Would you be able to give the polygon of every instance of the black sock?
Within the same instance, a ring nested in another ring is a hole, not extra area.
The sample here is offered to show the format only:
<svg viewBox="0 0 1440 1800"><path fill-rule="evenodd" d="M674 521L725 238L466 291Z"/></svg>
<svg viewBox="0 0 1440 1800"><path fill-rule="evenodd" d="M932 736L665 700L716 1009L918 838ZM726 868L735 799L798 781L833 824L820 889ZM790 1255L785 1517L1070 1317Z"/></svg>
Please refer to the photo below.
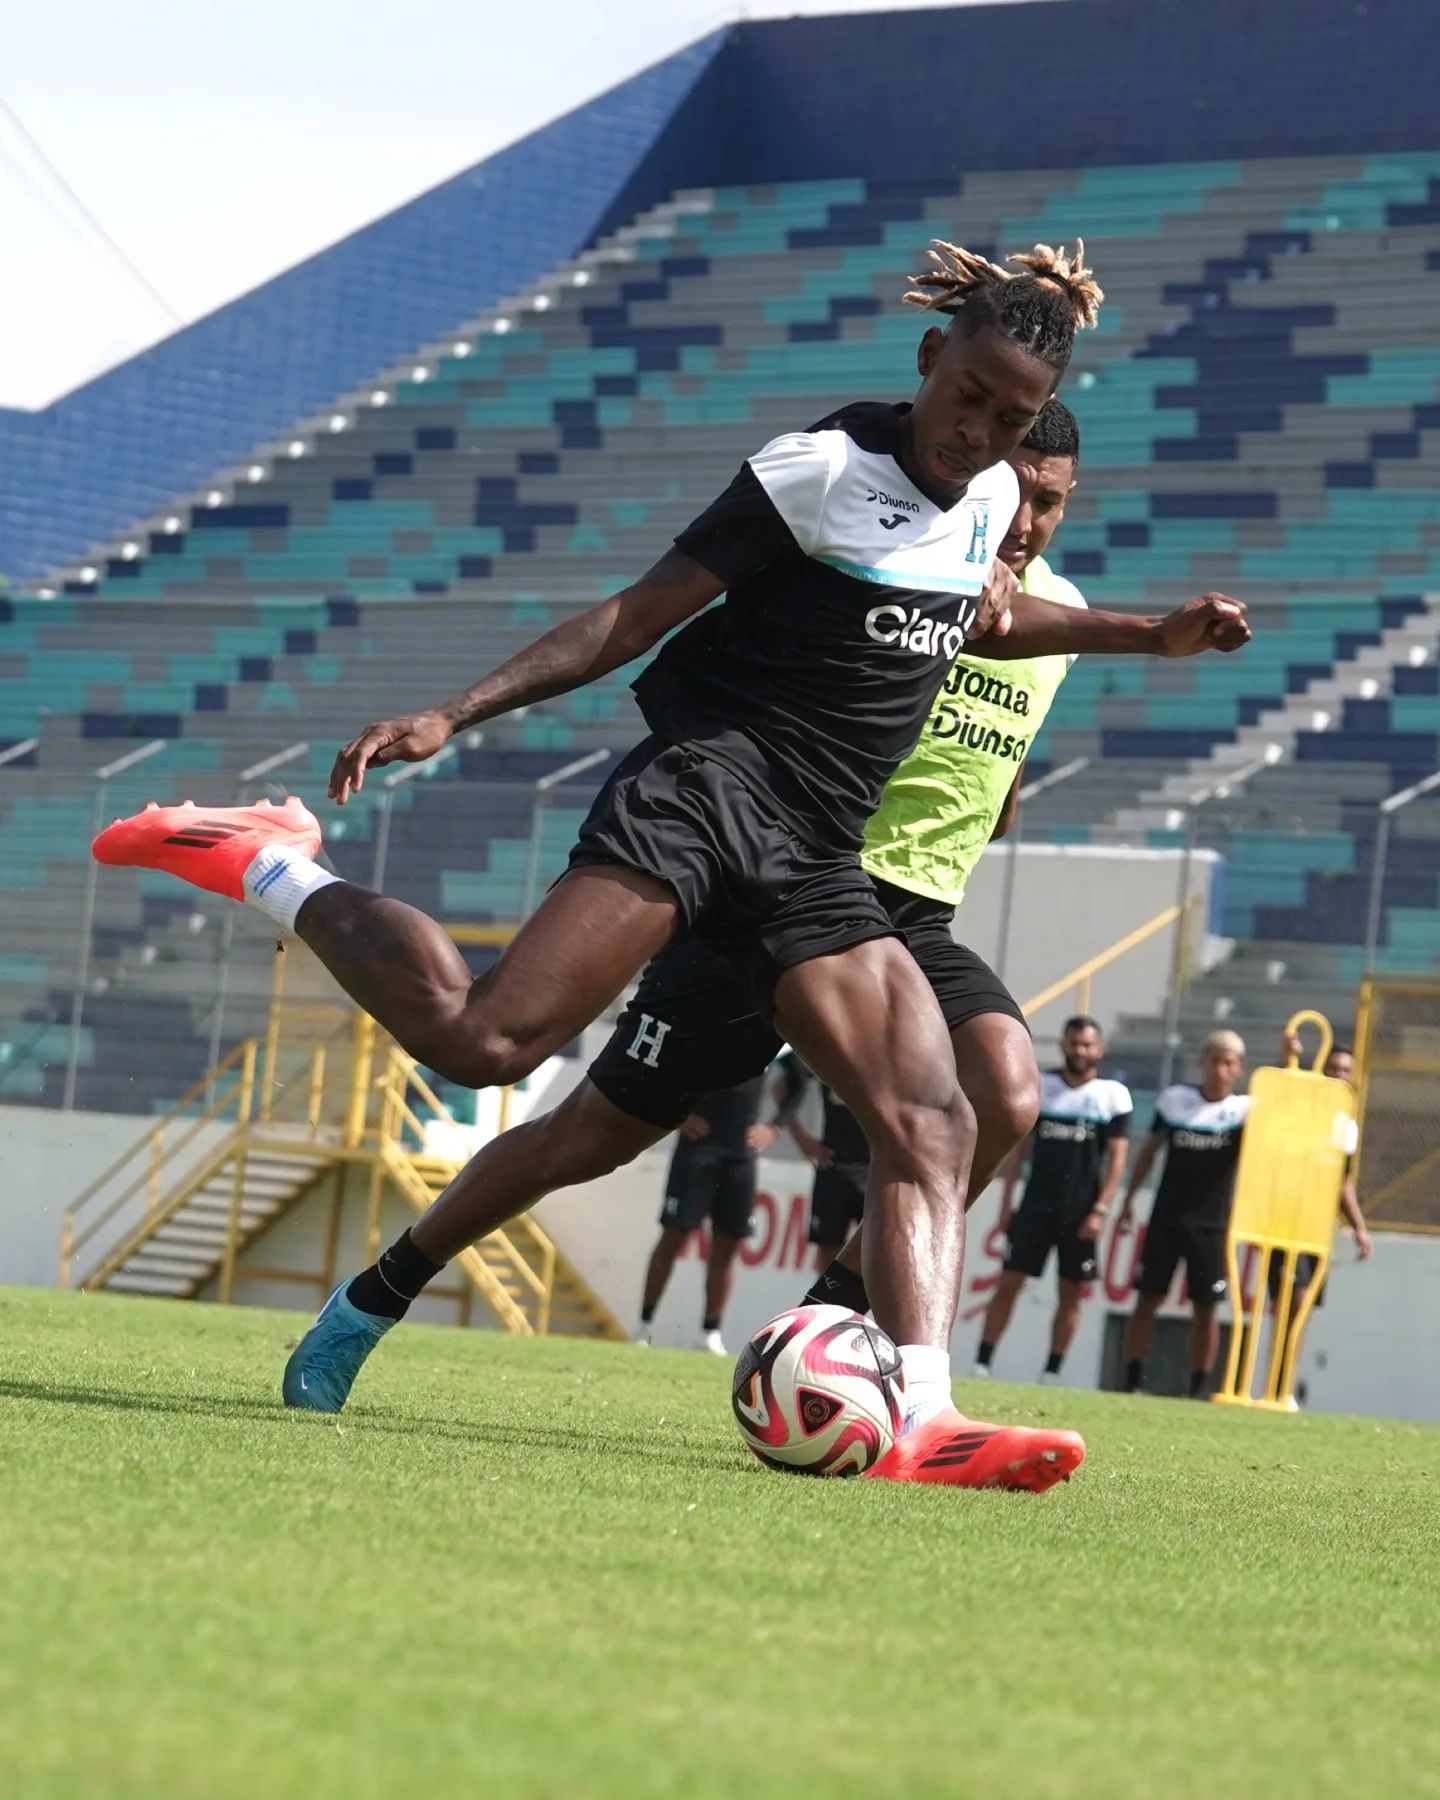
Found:
<svg viewBox="0 0 1440 1800"><path fill-rule="evenodd" d="M1144 1365L1142 1359L1131 1359L1126 1363L1125 1386L1124 1392L1135 1393L1142 1390Z"/></svg>
<svg viewBox="0 0 1440 1800"><path fill-rule="evenodd" d="M647 1303L642 1305L640 1316L642 1324L648 1324L652 1322L658 1303Z"/></svg>
<svg viewBox="0 0 1440 1800"><path fill-rule="evenodd" d="M1208 1398L1210 1375L1209 1369L1192 1369L1190 1376L1189 1393L1190 1398Z"/></svg>
<svg viewBox="0 0 1440 1800"><path fill-rule="evenodd" d="M432 1263L414 1247L408 1228L395 1243L383 1252L377 1262L353 1278L346 1290L346 1296L354 1306L373 1315L399 1320L404 1317L411 1303L444 1266Z"/></svg>
<svg viewBox="0 0 1440 1800"><path fill-rule="evenodd" d="M817 1276L804 1296L803 1305L838 1305L861 1314L869 1312L869 1301L863 1278L838 1260L833 1261Z"/></svg>
<svg viewBox="0 0 1440 1800"><path fill-rule="evenodd" d="M979 1366L988 1368L991 1363L995 1348L994 1342L987 1340L982 1340L977 1350L977 1362Z"/></svg>
<svg viewBox="0 0 1440 1800"><path fill-rule="evenodd" d="M1051 1375L1059 1373L1063 1359L1063 1352L1057 1352L1052 1350L1047 1359L1044 1372Z"/></svg>
<svg viewBox="0 0 1440 1800"><path fill-rule="evenodd" d="M721 1324L721 1315L705 1314L702 1320L702 1330L706 1332L719 1331Z"/></svg>

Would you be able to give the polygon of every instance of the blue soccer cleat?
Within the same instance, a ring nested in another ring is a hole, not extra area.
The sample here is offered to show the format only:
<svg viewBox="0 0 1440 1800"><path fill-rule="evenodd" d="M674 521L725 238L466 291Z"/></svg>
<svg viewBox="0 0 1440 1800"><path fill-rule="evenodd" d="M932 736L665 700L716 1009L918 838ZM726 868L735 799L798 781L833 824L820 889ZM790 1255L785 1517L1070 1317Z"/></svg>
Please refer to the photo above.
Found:
<svg viewBox="0 0 1440 1800"><path fill-rule="evenodd" d="M360 1310L345 1297L349 1278L334 1290L287 1362L281 1386L286 1406L336 1414L344 1407L358 1374L373 1348L397 1321Z"/></svg>

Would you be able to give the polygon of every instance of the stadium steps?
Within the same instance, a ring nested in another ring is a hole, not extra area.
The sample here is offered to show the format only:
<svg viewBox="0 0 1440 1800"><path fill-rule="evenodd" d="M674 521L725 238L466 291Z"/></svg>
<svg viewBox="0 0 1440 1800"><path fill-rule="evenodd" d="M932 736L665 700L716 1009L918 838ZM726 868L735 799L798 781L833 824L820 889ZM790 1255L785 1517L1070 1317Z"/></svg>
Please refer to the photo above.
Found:
<svg viewBox="0 0 1440 1800"><path fill-rule="evenodd" d="M235 1127L194 1173L189 1173L98 1262L78 1281L79 1288L191 1299L222 1273L233 1211L237 1257L314 1189L335 1164L335 1155L318 1146L286 1144L283 1139L258 1144L244 1127Z"/></svg>
<svg viewBox="0 0 1440 1800"><path fill-rule="evenodd" d="M511 1332L521 1335L560 1334L620 1341L626 1336L618 1321L530 1215L522 1215L455 1258L460 1271ZM418 1212L423 1212L457 1174L459 1165L436 1159L409 1157L405 1171L396 1170L398 1186Z"/></svg>

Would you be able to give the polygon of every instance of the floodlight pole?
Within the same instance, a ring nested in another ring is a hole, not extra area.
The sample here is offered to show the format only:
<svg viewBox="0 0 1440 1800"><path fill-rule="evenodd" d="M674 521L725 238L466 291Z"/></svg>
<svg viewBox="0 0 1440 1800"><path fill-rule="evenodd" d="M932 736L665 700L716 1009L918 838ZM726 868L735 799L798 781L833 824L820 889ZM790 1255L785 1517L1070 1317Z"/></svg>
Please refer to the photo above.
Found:
<svg viewBox="0 0 1440 1800"><path fill-rule="evenodd" d="M85 997L93 948L93 933L99 867L93 856L88 857L74 987L70 1012L68 1049L62 1110L73 1111L76 1093ZM112 779L166 749L169 740L159 738L94 771L95 790L92 817L91 840L98 836L104 824L108 786Z"/></svg>
<svg viewBox="0 0 1440 1800"><path fill-rule="evenodd" d="M609 760L611 750L602 748L583 756L540 778L535 784L530 835L522 893L521 920L528 918L533 910L538 889L544 812L549 802L549 795L556 787Z"/></svg>
<svg viewBox="0 0 1440 1800"><path fill-rule="evenodd" d="M1074 759L1019 789L1018 799L1021 805L1008 838L1001 902L1001 913L994 971L1003 979L1008 956L1014 892L1018 869L1018 853L1022 837L1024 817L1023 806L1038 795L1065 782L1090 766L1090 758L1083 756Z"/></svg>
<svg viewBox="0 0 1440 1800"><path fill-rule="evenodd" d="M1415 800L1440 786L1440 771L1436 771L1410 787L1389 796L1380 802L1367 915L1364 970L1367 975L1373 973L1383 921L1383 892L1388 860L1392 823L1395 814Z"/></svg>

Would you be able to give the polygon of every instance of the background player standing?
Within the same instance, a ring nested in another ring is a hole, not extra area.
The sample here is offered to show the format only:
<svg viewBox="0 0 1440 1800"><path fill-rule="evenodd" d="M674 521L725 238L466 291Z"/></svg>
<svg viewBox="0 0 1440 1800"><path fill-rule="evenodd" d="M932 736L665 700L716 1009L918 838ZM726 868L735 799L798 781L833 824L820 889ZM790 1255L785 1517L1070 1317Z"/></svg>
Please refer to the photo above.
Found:
<svg viewBox="0 0 1440 1800"><path fill-rule="evenodd" d="M1080 1015L1065 1022L1061 1042L1063 1066L1042 1075L1039 1117L1029 1145L1029 1175L1020 1207L1012 1213L1013 1197L1025 1151L1018 1147L1006 1167L999 1225L1007 1234L1006 1259L997 1289L987 1311L974 1373L988 1376L994 1350L1008 1325L1016 1299L1028 1278L1041 1276L1053 1248L1057 1256L1059 1296L1043 1378L1056 1378L1078 1325L1084 1285L1095 1276L1098 1241L1111 1204L1124 1176L1133 1103L1125 1085L1096 1073L1106 1049L1103 1034L1095 1019Z"/></svg>
<svg viewBox="0 0 1440 1800"><path fill-rule="evenodd" d="M1243 1129L1250 1106L1250 1097L1233 1092L1245 1071L1245 1044L1235 1031L1212 1032L1201 1053L1201 1084L1175 1084L1159 1094L1153 1128L1135 1161L1116 1227L1122 1234L1130 1229L1136 1195L1163 1149L1167 1156L1155 1199L1136 1277L1137 1304L1127 1332L1125 1392L1138 1392L1143 1384L1144 1362L1153 1341L1155 1316L1168 1291L1178 1263L1184 1260L1192 1314L1190 1397L1206 1397L1220 1339L1216 1308L1227 1293L1226 1240Z"/></svg>
<svg viewBox="0 0 1440 1800"><path fill-rule="evenodd" d="M704 1095L681 1125L669 1169L660 1217L661 1231L648 1262L636 1343L651 1343L653 1321L676 1260L689 1235L709 1220L711 1233L706 1270L704 1308L697 1348L719 1355L728 1354L720 1327L733 1285L734 1261L741 1242L752 1235L757 1157L775 1141L781 1126L758 1121L766 1081L763 1073L739 1085Z"/></svg>
<svg viewBox="0 0 1440 1800"><path fill-rule="evenodd" d="M821 1137L815 1138L794 1114L809 1083L810 1073L793 1053L784 1060L793 1089L785 1110L792 1138L815 1169L812 1185L809 1242L816 1247L817 1265L823 1270L832 1262L851 1233L863 1219L870 1160L869 1146L858 1120L828 1085L821 1083L823 1121Z"/></svg>

